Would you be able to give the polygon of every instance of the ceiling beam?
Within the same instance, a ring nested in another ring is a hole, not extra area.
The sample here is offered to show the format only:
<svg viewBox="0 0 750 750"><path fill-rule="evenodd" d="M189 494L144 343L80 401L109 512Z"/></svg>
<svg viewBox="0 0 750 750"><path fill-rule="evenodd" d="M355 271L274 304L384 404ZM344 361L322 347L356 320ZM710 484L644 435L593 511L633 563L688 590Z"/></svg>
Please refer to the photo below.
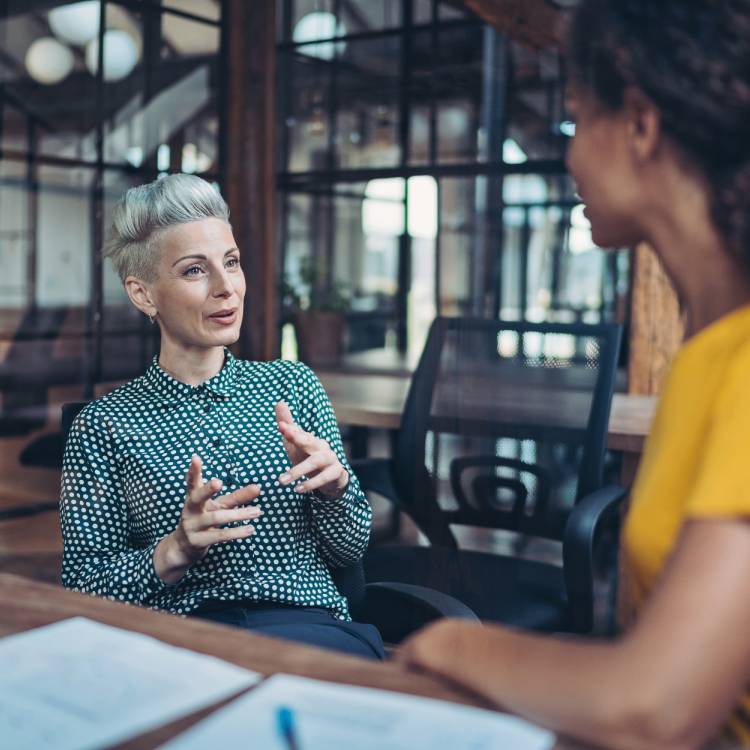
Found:
<svg viewBox="0 0 750 750"><path fill-rule="evenodd" d="M560 43L560 24L562 13L546 0L455 0L453 4L461 6L509 38L520 43L537 49L541 48L558 47Z"/></svg>

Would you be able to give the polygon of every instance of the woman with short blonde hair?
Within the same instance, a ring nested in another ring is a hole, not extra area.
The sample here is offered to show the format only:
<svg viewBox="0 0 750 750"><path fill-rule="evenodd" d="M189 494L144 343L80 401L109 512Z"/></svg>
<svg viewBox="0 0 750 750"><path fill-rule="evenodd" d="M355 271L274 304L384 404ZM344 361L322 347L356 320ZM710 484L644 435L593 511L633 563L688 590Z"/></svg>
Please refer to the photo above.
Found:
<svg viewBox="0 0 750 750"><path fill-rule="evenodd" d="M63 583L70 588L123 601L209 618L266 633L364 656L383 658L382 641L374 626L351 622L346 599L337 591L329 569L357 563L367 546L372 512L345 457L332 407L315 375L304 364L284 361L254 362L235 359L227 347L237 342L243 315L245 281L225 202L214 187L196 176L174 175L129 190L114 211L112 237L106 248L133 304L161 328L160 352L145 374L86 406L74 422L66 446L62 479Z"/></svg>

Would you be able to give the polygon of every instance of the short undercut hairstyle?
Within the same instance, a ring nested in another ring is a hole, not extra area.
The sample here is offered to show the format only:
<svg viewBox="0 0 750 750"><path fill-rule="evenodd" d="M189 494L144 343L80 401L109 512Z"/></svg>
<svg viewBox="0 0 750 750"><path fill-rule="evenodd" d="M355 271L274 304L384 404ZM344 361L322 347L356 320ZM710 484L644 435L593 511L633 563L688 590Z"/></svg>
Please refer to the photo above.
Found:
<svg viewBox="0 0 750 750"><path fill-rule="evenodd" d="M159 258L158 241L160 234L174 226L210 218L217 218L229 224L229 208L219 192L212 184L195 175L173 174L158 179L150 183L129 189L114 208L111 235L103 250L103 256L110 258L122 282L130 275L150 283L156 279Z"/></svg>

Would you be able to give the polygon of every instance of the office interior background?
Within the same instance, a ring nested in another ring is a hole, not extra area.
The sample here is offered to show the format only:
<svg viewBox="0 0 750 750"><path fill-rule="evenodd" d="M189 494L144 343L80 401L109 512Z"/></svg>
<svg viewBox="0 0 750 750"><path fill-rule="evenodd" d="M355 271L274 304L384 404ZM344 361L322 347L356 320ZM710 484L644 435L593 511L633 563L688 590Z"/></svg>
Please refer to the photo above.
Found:
<svg viewBox="0 0 750 750"><path fill-rule="evenodd" d="M499 32L462 3L433 0L284 0L246 5L238 0L131 0L78 3L6 0L0 3L0 435L6 477L0 496L53 501L59 454L59 403L99 395L144 371L158 348L158 329L132 307L112 267L100 257L115 203L128 188L173 172L195 173L215 184L228 199L249 282L245 332L235 352L248 358L299 357L303 352L293 323L302 307L335 312L345 319L341 357L358 356L376 371L416 361L435 315L466 315L529 321L629 323L631 272L630 253L597 248L563 159L573 128L564 107L565 74L558 46ZM618 388L624 388L628 351L624 347ZM553 2L551 12L563 12L566 2Z"/></svg>

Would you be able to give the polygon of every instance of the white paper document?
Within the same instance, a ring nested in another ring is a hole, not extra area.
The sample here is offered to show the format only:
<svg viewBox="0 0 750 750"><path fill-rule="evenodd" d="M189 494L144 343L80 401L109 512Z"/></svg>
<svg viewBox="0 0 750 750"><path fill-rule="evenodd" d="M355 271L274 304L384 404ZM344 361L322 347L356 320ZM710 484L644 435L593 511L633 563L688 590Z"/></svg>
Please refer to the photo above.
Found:
<svg viewBox="0 0 750 750"><path fill-rule="evenodd" d="M287 750L290 745L278 729L277 712L282 706L291 709L295 718L296 747L301 750L433 750L440 748L459 750L548 750L556 742L553 734L512 716L435 700L380 690L324 682L278 674L208 717L162 747L169 750L205 750L209 748L249 748L267 750Z"/></svg>
<svg viewBox="0 0 750 750"><path fill-rule="evenodd" d="M77 617L0 639L0 747L15 750L85 750L104 747L137 735L228 697L256 683L261 678L257 674L215 658L166 644L154 638Z"/></svg>

